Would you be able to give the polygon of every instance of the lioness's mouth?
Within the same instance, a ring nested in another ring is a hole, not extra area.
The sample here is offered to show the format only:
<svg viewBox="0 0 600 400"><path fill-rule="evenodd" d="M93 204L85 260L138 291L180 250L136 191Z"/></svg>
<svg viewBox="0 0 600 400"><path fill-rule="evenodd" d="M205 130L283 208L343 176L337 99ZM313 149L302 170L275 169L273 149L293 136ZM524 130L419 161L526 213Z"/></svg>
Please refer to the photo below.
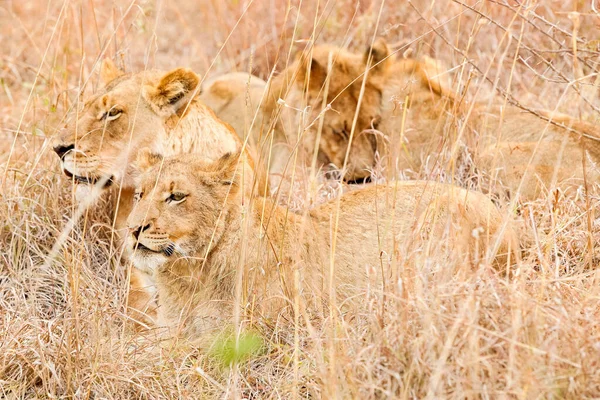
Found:
<svg viewBox="0 0 600 400"><path fill-rule="evenodd" d="M169 257L174 254L174 245L171 243L159 250L154 250L144 245L140 242L138 241L133 247L135 252L135 250L140 250L159 254L163 254L168 257Z"/></svg>
<svg viewBox="0 0 600 400"><path fill-rule="evenodd" d="M98 177L90 177L75 175L66 169L63 169L63 171L67 177L74 179L76 182L81 183L87 184L94 185L98 182L104 178ZM113 181L113 176L110 176L106 181L102 187L106 188L112 185Z"/></svg>

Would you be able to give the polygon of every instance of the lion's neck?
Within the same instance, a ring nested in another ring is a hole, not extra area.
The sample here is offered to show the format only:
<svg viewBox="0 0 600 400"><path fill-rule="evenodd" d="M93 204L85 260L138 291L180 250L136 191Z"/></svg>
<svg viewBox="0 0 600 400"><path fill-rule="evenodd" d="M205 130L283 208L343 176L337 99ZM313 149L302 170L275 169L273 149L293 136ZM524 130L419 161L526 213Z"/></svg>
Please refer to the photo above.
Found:
<svg viewBox="0 0 600 400"><path fill-rule="evenodd" d="M230 127L217 118L211 110L196 99L192 101L182 116L177 115L170 118L166 121L166 134L159 146L164 156L170 156L179 154L192 153L204 155L208 161L216 161L225 154L236 152L240 147L239 139Z"/></svg>
<svg viewBox="0 0 600 400"><path fill-rule="evenodd" d="M241 211L236 211L232 213L225 214L225 231L217 237L208 252L203 247L190 257L177 260L163 267L157 272L156 280L159 296L159 321L166 326L178 326L186 330L189 336L190 330L194 333L205 332L219 326L218 321L226 320L232 316L232 311L236 296L235 291L237 273L244 264L240 259L241 249L245 246L251 248L256 241L248 236L244 237L239 234L242 229ZM252 235L255 229L247 228L248 235ZM247 239L247 243L243 243L243 239Z"/></svg>
<svg viewBox="0 0 600 400"><path fill-rule="evenodd" d="M188 336L214 328L218 320L223 318L231 305L231 289L225 286L219 287L218 281L210 279L212 275L208 270L209 266L201 259L181 259L166 266L155 276L158 293L159 309L159 325L183 328Z"/></svg>

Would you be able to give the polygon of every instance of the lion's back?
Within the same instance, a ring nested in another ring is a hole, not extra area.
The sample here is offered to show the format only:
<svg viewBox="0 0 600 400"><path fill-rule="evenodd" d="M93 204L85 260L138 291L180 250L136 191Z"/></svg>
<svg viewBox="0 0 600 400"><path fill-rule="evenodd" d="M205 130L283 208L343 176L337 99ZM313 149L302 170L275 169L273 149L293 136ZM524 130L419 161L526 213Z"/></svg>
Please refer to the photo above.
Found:
<svg viewBox="0 0 600 400"><path fill-rule="evenodd" d="M223 75L211 80L204 84L200 97L201 101L213 110L218 117L232 126L240 138L244 139L246 135L249 131L265 95L267 85L265 81L253 75L246 73L236 72Z"/></svg>
<svg viewBox="0 0 600 400"><path fill-rule="evenodd" d="M312 215L318 220L322 231L332 233L337 223L336 252L337 265L357 267L349 270L361 280L367 268L390 264L400 259L409 259L415 255L423 255L426 248L435 251L448 251L448 257L475 260L485 256L485 250L496 245L496 239L500 237L497 254L504 254L517 243L510 225L490 199L482 193L468 190L452 185L429 181L400 181L384 185L376 185L345 194L338 203L334 200L313 210ZM502 263L504 258L496 257L497 263ZM443 243L445 249L436 249ZM429 254L438 258L439 254ZM335 217L339 209L339 218Z"/></svg>

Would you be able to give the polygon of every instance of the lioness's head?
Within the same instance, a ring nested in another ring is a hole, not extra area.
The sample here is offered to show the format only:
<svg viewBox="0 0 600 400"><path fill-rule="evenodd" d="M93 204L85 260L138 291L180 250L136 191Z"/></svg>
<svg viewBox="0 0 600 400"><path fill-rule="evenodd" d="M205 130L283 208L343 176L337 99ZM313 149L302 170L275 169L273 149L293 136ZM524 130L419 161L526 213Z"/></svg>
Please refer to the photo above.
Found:
<svg viewBox="0 0 600 400"><path fill-rule="evenodd" d="M383 89L387 70L392 60L389 56L389 50L384 40L379 39L362 54L352 53L338 47L326 45L314 46L311 58L302 57L275 79L273 86L273 96L285 98L290 107L298 107L305 94L311 110L307 122L313 124L305 134L304 143L309 152L314 150L315 143L320 129L319 154L322 163L332 163L340 169L344 164L356 112L360 103L347 163L345 180L356 180L369 176L369 171L375 163L376 139L373 131L379 123ZM287 118L284 114L281 119L285 129L294 129L293 118ZM362 97L360 95L365 75L367 76ZM323 112L324 104L330 104L331 108ZM321 129L319 118L323 118ZM286 127L286 119L291 122ZM291 82L291 87L284 81ZM286 112L297 112L292 109Z"/></svg>
<svg viewBox="0 0 600 400"><path fill-rule="evenodd" d="M227 225L231 223L229 214L236 204L241 204L238 177L240 155L228 153L216 162L210 163L194 154L185 154L180 156L164 158L151 152L146 148L139 152L136 164L142 173L137 179L136 192L136 204L127 221L129 232L127 243L135 267L151 274L167 262L183 258L204 258L212 247L218 244Z"/></svg>
<svg viewBox="0 0 600 400"><path fill-rule="evenodd" d="M93 184L100 181L108 185L113 181L123 181L124 186L134 186L128 169L129 159L134 158L137 150L143 147L152 147L165 133L165 123L171 117L182 112L196 93L200 79L192 70L179 68L167 73L158 71L146 71L134 74L126 74L118 69L111 61L104 61L101 70L101 79L104 83L104 87L85 101L82 109L76 113L64 131L54 141L54 150L60 158L62 168L66 175L74 178L76 182Z"/></svg>

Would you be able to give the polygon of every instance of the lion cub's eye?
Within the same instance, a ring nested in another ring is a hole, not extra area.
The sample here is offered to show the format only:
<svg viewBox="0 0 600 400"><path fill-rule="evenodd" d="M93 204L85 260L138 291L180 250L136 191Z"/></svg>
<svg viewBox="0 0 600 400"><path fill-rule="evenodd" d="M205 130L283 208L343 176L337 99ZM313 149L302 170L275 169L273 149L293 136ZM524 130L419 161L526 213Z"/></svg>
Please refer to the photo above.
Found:
<svg viewBox="0 0 600 400"><path fill-rule="evenodd" d="M143 192L135 192L134 195L134 202L136 202L136 203L140 201L143 195Z"/></svg>
<svg viewBox="0 0 600 400"><path fill-rule="evenodd" d="M175 192L173 193L165 200L169 203L173 203L175 204L183 202L186 199L187 195L183 193L179 192Z"/></svg>
<svg viewBox="0 0 600 400"><path fill-rule="evenodd" d="M117 108L111 108L110 110L106 112L102 115L101 120L111 121L115 120L121 116L122 112L123 111Z"/></svg>

